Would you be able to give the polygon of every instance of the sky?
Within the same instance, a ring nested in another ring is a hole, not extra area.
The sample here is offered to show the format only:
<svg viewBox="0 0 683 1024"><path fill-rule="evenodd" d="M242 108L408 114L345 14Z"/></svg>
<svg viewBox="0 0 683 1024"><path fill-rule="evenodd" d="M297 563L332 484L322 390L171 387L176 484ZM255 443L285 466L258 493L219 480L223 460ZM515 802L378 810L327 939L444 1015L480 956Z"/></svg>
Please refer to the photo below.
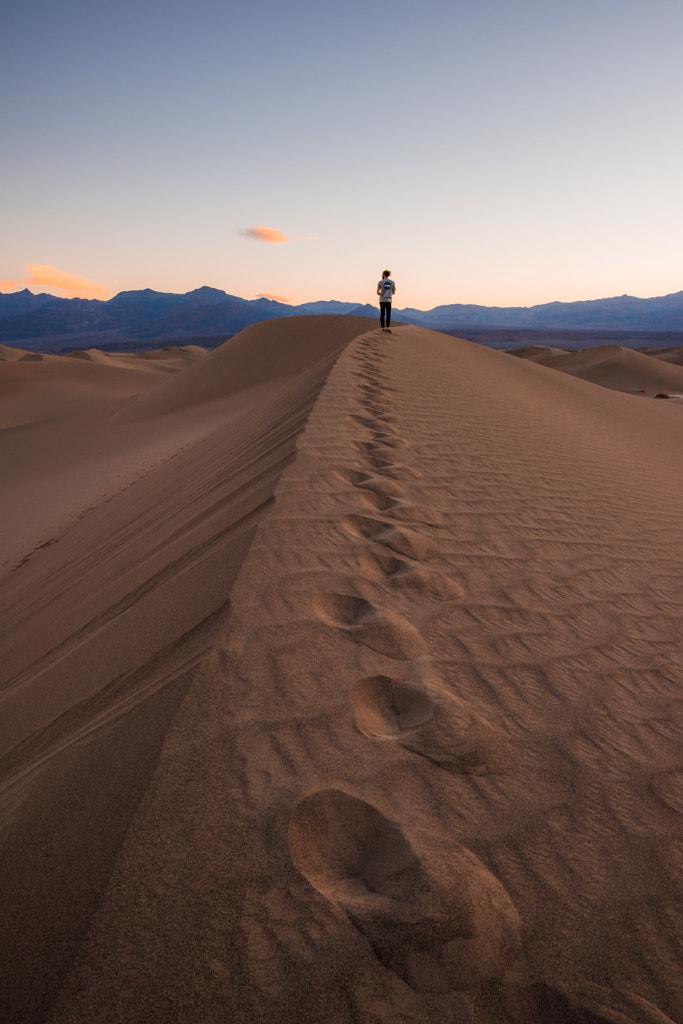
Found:
<svg viewBox="0 0 683 1024"><path fill-rule="evenodd" d="M390 269L397 286L395 305L425 309L452 302L514 307L628 294L647 297L683 290L683 135L680 125L683 102L683 3L672 0L289 0L3 0L0 10L0 240L0 288L98 299L140 287L182 293L206 284L249 299L264 294L297 303L323 299L374 303L381 270Z"/></svg>

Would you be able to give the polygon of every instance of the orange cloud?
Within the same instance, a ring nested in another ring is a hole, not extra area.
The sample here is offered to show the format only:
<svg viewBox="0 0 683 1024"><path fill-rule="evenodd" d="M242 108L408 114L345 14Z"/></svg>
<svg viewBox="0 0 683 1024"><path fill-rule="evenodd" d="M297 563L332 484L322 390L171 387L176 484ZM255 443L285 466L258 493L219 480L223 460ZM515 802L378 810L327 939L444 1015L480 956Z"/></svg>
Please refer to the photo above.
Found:
<svg viewBox="0 0 683 1024"><path fill-rule="evenodd" d="M260 293L255 297L260 300L261 298L270 300L285 304L287 304L291 301L289 298L269 293Z"/></svg>
<svg viewBox="0 0 683 1024"><path fill-rule="evenodd" d="M271 244L280 244L292 241L288 236L282 232L277 230L263 227L252 227L244 230L244 234L259 241Z"/></svg>
<svg viewBox="0 0 683 1024"><path fill-rule="evenodd" d="M93 298L104 298L110 293L104 286L96 284L81 276L68 273L46 265L28 265L26 269L27 273L25 280L18 282L0 282L0 290L9 291L26 288L45 288L66 293L66 297Z"/></svg>
<svg viewBox="0 0 683 1024"><path fill-rule="evenodd" d="M281 244L303 240L317 240L310 236L302 236L295 238L290 238L284 233L275 229L263 227L251 227L243 229L241 233L246 236L259 241L269 244Z"/></svg>

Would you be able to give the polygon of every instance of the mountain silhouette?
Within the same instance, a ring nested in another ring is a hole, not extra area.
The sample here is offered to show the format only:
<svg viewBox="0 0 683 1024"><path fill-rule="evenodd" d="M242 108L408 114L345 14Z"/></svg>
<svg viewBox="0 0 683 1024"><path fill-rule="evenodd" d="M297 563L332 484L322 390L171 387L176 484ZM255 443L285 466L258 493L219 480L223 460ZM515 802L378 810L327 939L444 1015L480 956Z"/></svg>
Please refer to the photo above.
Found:
<svg viewBox="0 0 683 1024"><path fill-rule="evenodd" d="M181 343L200 339L205 345L215 345L250 325L263 320L301 315L328 314L378 317L377 306L334 300L312 302L294 306L264 298L249 300L206 286L181 294L160 292L149 289L121 292L109 300L64 299L45 294L35 295L28 290L0 295L0 342L17 347L57 351L90 346L140 348L158 347L163 343ZM476 340L486 342L486 332L563 331L604 332L683 332L683 291L660 297L643 299L629 296L566 303L554 302L528 307L492 307L451 303L428 310L394 308L393 321L410 323L450 333L477 334Z"/></svg>

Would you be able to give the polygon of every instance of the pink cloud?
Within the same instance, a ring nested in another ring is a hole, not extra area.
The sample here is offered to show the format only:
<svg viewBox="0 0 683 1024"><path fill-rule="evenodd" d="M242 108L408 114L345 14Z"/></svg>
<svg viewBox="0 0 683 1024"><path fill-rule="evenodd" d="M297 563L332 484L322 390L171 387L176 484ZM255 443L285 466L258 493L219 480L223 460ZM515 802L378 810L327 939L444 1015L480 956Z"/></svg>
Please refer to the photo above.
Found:
<svg viewBox="0 0 683 1024"><path fill-rule="evenodd" d="M0 282L0 290L9 291L26 288L42 288L66 293L66 297L93 298L103 298L109 295L109 291L104 287L78 275L68 273L46 265L28 265L26 269L27 275L23 281L15 282Z"/></svg>
<svg viewBox="0 0 683 1024"><path fill-rule="evenodd" d="M264 227L251 227L244 230L244 234L256 240L270 244L281 244L293 241L287 235L280 231Z"/></svg>
<svg viewBox="0 0 683 1024"><path fill-rule="evenodd" d="M291 301L289 298L269 293L259 293L255 298L261 298L266 299L277 302L287 304Z"/></svg>
<svg viewBox="0 0 683 1024"><path fill-rule="evenodd" d="M304 240L317 240L310 236L302 236L294 238L290 238L284 233L275 229L263 227L251 227L243 229L241 233L246 236L261 242L269 244L281 244Z"/></svg>

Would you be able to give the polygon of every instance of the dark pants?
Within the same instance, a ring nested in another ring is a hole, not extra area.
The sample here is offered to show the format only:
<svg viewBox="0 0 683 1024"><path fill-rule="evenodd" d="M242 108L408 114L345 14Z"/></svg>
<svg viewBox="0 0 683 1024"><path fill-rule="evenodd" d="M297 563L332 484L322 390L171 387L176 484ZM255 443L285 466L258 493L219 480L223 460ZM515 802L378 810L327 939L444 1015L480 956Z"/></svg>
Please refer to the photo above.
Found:
<svg viewBox="0 0 683 1024"><path fill-rule="evenodd" d="M389 329L391 320L391 302L380 302L380 324L383 329L385 326Z"/></svg>

